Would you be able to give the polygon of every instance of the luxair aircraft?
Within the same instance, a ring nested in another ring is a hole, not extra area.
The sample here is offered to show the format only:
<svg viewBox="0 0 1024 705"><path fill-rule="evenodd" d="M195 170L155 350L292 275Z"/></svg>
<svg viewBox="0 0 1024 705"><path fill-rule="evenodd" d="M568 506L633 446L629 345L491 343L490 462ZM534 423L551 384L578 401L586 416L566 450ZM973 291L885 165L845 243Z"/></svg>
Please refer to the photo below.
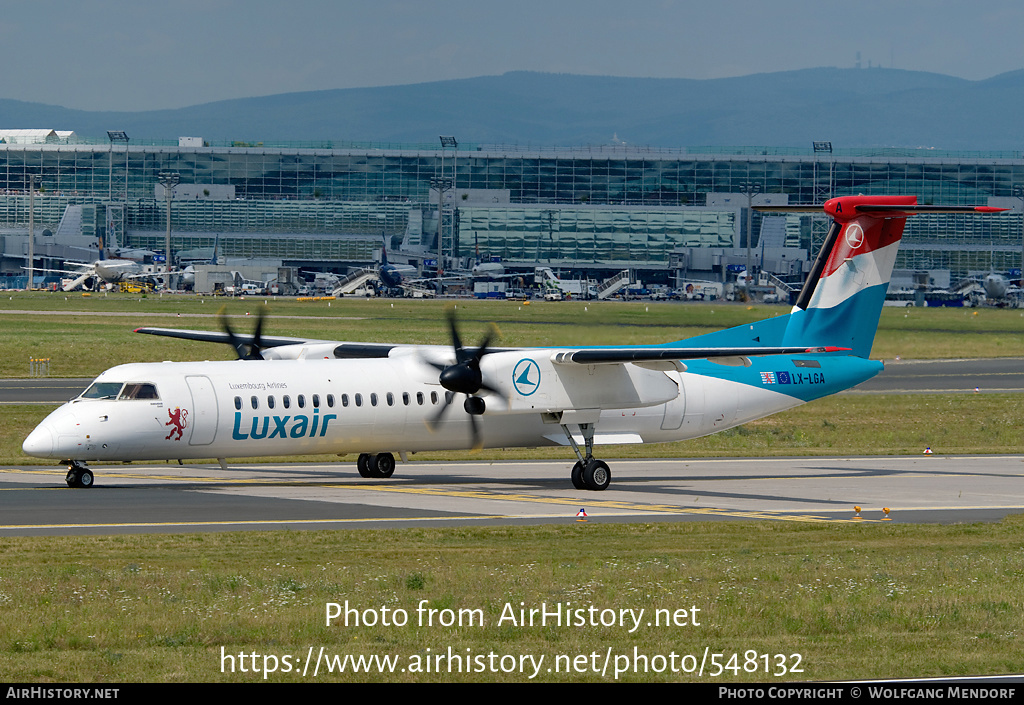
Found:
<svg viewBox="0 0 1024 705"><path fill-rule="evenodd" d="M916 206L916 197L856 197L830 199L822 208L835 220L793 310L787 315L661 345L541 348L492 348L490 333L474 348L462 346L454 319L450 319L452 347L330 341L263 336L261 318L252 335L235 334L225 320L223 333L142 327L136 332L233 345L238 361L125 364L104 371L80 396L55 410L23 442L28 455L61 460L70 487L90 487L95 479L86 462L217 458L225 468L227 458L317 453L336 454L358 453L357 469L363 478L388 478L395 471L395 453L405 460L411 452L489 447L566 446L577 456L570 478L577 489L604 490L612 479L608 464L594 456L595 445L680 441L718 432L855 386L882 371L882 363L868 359L906 217L919 213L983 213L1000 208ZM775 212L817 211L822 207L764 207Z"/></svg>

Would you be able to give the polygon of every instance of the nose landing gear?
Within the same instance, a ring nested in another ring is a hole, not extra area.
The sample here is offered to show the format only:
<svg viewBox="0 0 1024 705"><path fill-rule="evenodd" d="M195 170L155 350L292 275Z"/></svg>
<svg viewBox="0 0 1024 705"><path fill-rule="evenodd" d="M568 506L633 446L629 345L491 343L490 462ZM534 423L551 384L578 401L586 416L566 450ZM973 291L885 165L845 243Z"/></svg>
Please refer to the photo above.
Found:
<svg viewBox="0 0 1024 705"><path fill-rule="evenodd" d="M89 488L93 486L94 482L94 475L89 469L82 464L77 462L70 462L68 465L68 472L65 479L69 487L76 488Z"/></svg>

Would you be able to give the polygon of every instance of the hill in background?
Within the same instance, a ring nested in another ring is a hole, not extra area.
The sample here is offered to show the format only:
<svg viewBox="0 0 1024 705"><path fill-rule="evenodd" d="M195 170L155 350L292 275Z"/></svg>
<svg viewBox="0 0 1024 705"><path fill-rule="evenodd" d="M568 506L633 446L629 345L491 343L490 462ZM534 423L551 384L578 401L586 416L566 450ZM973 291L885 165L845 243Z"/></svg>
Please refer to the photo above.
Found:
<svg viewBox="0 0 1024 705"><path fill-rule="evenodd" d="M81 136L105 139L107 129L125 130L133 139L150 140L197 136L213 141L351 141L435 144L439 134L455 135L461 144L512 144L535 146L605 145L617 139L628 144L669 148L705 145L739 145L809 147L814 140L830 140L837 147L902 147L977 150L1024 150L1024 71L1015 71L977 82L937 74L887 69L847 69L821 68L711 80L621 78L520 72L469 79L386 87L330 90L221 101L179 109L141 112L94 112L0 99L0 128L47 128L73 130Z"/></svg>

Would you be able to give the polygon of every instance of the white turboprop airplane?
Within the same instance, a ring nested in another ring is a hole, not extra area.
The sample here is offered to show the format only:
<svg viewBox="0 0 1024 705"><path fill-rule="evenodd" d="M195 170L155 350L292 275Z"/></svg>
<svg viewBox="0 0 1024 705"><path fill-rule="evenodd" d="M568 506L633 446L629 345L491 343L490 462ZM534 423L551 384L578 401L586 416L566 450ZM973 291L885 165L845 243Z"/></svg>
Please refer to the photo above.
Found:
<svg viewBox="0 0 1024 705"><path fill-rule="evenodd" d="M878 374L883 363L868 359L906 217L921 212L994 212L998 208L917 206L915 197L856 196L831 199L822 207L835 220L796 306L787 315L662 345L579 348L491 349L489 334L476 349L463 347L451 320L452 347L340 342L262 336L260 320L253 335L236 335L227 324L223 333L146 328L137 332L232 344L240 358L236 361L126 364L104 371L82 395L55 410L23 441L26 454L63 461L69 486L90 487L94 479L85 462L213 458L271 455L359 453L357 468L363 477L387 478L395 471L395 453L479 447L571 446L578 459L570 475L577 489L604 490L610 483L609 465L593 456L594 445L675 441L711 434L849 388ZM801 206L763 207L793 213ZM457 411L448 411L456 397L465 398Z"/></svg>

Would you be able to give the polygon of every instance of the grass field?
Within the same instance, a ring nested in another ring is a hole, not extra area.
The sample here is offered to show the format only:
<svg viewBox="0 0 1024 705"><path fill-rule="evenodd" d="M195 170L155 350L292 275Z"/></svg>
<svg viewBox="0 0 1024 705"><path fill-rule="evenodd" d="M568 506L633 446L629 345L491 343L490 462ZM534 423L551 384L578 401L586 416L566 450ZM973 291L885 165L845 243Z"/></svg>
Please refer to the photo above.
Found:
<svg viewBox="0 0 1024 705"><path fill-rule="evenodd" d="M800 525L781 523L578 524L555 526L371 531L246 533L20 539L0 539L0 671L6 681L145 682L212 681L259 682L264 676L257 669L276 667L268 681L527 682L536 669L521 656L544 657L536 681L775 682L1020 672L1024 520L1017 516L992 525L959 526L883 525ZM563 625L521 622L519 610L543 607L590 610L644 610L640 623ZM395 673L360 672L300 674L308 653L396 657ZM446 657L449 647L456 654L509 656L493 670L462 672ZM327 604L347 602L360 620L326 622ZM705 651L724 656L706 661L704 674L667 671L674 653L677 667L695 671ZM440 654L446 658L429 673L401 672ZM238 654L256 655L242 674ZM382 626L385 617L398 622L404 609L406 624Z"/></svg>
<svg viewBox="0 0 1024 705"><path fill-rule="evenodd" d="M392 299L316 301L260 299L230 300L185 296L90 296L16 292L0 297L0 377L27 377L29 357L48 357L51 377L92 377L116 362L176 360L231 359L228 347L133 334L133 328L146 326L219 330L216 313L224 307L236 329L249 329L253 322L242 320L264 306L269 314L266 333L331 340L448 344L444 309L453 302ZM716 304L567 302L510 302L456 301L462 335L468 345L483 335L490 321L497 324L502 335L499 344L509 346L644 344L667 342L787 313L785 306L752 306L730 303ZM923 309L885 308L871 356L876 359L915 358L998 357L1024 355L1024 312L1008 309Z"/></svg>
<svg viewBox="0 0 1024 705"><path fill-rule="evenodd" d="M309 653L396 657L395 673L332 673L316 681L526 681L541 656L536 681L584 681L622 681L768 682L1021 672L1024 556L1024 517L1012 517L996 524L953 526L703 522L618 525L581 524L522 527L322 532L291 531L175 535L0 539L0 675L9 682L263 681L253 668L278 667L267 681L313 681L299 673ZM707 438L680 444L613 449L608 453L676 456L919 453L926 444L940 453L1020 452L1024 396L1010 395L835 396ZM16 294L0 300L0 377L25 377L28 356L51 357L51 376L91 376L119 361L231 358L228 348L131 334L140 325L214 329L220 301L187 297L93 297ZM499 324L505 346L662 342L783 313L785 308L723 304L458 303L464 340L475 341L490 320ZM1019 355L1024 351L1024 318L1017 311L886 309L872 356L914 358ZM447 343L442 302L348 301L271 303L270 333L332 339ZM540 608L542 604L596 609L661 611L687 623L657 627L524 625L501 618L507 608ZM19 443L48 407L0 406L0 462L23 464ZM347 602L366 619L406 610L406 626L325 625L326 604ZM455 656L485 656L480 672L401 672L424 665L450 648ZM705 652L723 655L701 675L670 671L672 653L681 670L697 663ZM229 301L229 314L241 317L263 304L261 300ZM504 451L486 457L546 457L537 451ZM420 627L416 608L422 604L439 622ZM483 623L441 625L444 615L460 615ZM608 672L593 672L608 658Z"/></svg>

